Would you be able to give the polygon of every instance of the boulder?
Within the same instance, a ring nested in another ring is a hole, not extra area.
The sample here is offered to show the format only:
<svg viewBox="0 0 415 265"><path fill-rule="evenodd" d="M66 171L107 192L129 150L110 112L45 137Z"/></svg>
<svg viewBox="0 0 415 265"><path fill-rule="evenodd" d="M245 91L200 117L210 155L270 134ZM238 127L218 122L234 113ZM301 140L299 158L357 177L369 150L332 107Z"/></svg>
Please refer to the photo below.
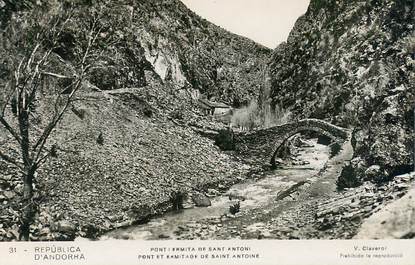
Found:
<svg viewBox="0 0 415 265"><path fill-rule="evenodd" d="M11 181L12 179L12 175L5 175L1 177L4 181Z"/></svg>
<svg viewBox="0 0 415 265"><path fill-rule="evenodd" d="M192 199L196 207L207 207L211 206L211 202L209 198L205 195L201 193L194 193L192 197Z"/></svg>
<svg viewBox="0 0 415 265"><path fill-rule="evenodd" d="M14 189L15 192L20 195L23 195L23 192L24 188L22 184L18 184Z"/></svg>
<svg viewBox="0 0 415 265"><path fill-rule="evenodd" d="M356 239L407 239L415 237L415 226L413 220L413 213L415 210L415 189L412 189L402 198L388 205L364 221L355 238Z"/></svg>
<svg viewBox="0 0 415 265"><path fill-rule="evenodd" d="M365 179L369 180L380 181L384 180L387 176L387 173L378 165L373 165L371 166L365 170L364 177L365 175Z"/></svg>
<svg viewBox="0 0 415 265"><path fill-rule="evenodd" d="M381 174L381 167L378 165L373 165L369 167L365 172L365 177L368 178L373 178L380 174Z"/></svg>
<svg viewBox="0 0 415 265"><path fill-rule="evenodd" d="M64 221L60 221L54 224L53 226L53 230L59 232L70 234L74 234L76 230L76 226L70 222L65 220Z"/></svg>
<svg viewBox="0 0 415 265"><path fill-rule="evenodd" d="M213 196L217 196L221 194L218 190L214 189L208 189L208 196L215 197Z"/></svg>
<svg viewBox="0 0 415 265"><path fill-rule="evenodd" d="M107 216L107 219L111 222L113 223L121 219L120 216L114 215L110 216Z"/></svg>
<svg viewBox="0 0 415 265"><path fill-rule="evenodd" d="M16 193L12 191L5 191L3 194L3 196L10 200L11 199L15 197L16 195Z"/></svg>
<svg viewBox="0 0 415 265"><path fill-rule="evenodd" d="M157 237L160 239L169 239L170 237L170 236L165 234L161 234Z"/></svg>
<svg viewBox="0 0 415 265"><path fill-rule="evenodd" d="M132 219L145 219L149 217L153 214L153 210L151 206L144 204L142 205L132 205L128 211L127 212L128 216Z"/></svg>
<svg viewBox="0 0 415 265"><path fill-rule="evenodd" d="M40 236L47 235L49 235L51 231L50 232L50 228L46 227L45 227L41 229L39 233Z"/></svg>
<svg viewBox="0 0 415 265"><path fill-rule="evenodd" d="M233 191L231 192L230 192L228 196L229 198L229 200L236 200L245 201L246 199L246 197L237 193L238 192Z"/></svg>
<svg viewBox="0 0 415 265"><path fill-rule="evenodd" d="M188 195L183 202L182 207L184 209L189 209L194 208L195 205L194 204L192 198L191 199Z"/></svg>

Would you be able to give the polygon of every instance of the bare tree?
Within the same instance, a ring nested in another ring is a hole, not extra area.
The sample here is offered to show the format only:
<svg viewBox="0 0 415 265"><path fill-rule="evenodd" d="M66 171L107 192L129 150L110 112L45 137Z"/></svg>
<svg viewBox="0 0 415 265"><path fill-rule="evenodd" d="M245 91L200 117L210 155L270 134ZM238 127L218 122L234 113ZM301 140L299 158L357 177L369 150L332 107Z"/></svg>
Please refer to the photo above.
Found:
<svg viewBox="0 0 415 265"><path fill-rule="evenodd" d="M88 24L85 30L85 41L80 47L75 60L69 64L59 56L56 52L68 24L73 18L71 12L66 12L65 16L61 14L44 23L45 27L38 27L33 30L30 36L34 36L31 47L16 52L16 48L9 56L12 61L9 75L1 82L2 98L0 102L0 127L2 126L14 142L13 149L19 153L20 157L13 156L10 148L0 148L0 158L18 168L22 174L23 186L23 206L21 214L20 235L20 240L29 240L30 226L33 222L36 209L33 200L33 184L38 170L56 150L48 141L74 100L76 94L82 87L91 64L93 55L92 50L100 31L97 18L93 18ZM47 104L52 105L51 114L46 117L42 116L43 122L36 122L36 109L45 93L49 98ZM65 80L64 85L54 87L56 93L47 93L47 87L50 83L57 84L59 80ZM57 62L66 66L66 71L58 72L59 67L55 67ZM11 36L16 37L17 32L12 30Z"/></svg>

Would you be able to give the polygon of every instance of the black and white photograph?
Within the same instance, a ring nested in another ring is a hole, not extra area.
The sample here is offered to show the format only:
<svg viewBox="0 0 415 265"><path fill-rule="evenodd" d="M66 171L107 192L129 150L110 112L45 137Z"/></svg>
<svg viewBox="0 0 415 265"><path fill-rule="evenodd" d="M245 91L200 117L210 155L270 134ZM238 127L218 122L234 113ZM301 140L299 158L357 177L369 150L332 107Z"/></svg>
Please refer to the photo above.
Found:
<svg viewBox="0 0 415 265"><path fill-rule="evenodd" d="M414 134L415 90L415 0L53 0L0 0L0 241L57 241L82 242L240 240L377 240L390 239L409 240L415 238Z"/></svg>

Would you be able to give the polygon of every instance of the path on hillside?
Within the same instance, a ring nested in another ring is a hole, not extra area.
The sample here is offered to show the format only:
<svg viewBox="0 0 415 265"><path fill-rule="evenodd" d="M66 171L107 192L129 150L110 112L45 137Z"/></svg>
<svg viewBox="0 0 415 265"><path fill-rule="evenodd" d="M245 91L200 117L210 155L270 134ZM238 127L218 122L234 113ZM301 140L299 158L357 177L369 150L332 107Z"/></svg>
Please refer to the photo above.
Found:
<svg viewBox="0 0 415 265"><path fill-rule="evenodd" d="M205 208L198 208L186 209L181 211L168 213L145 224L116 230L104 235L101 239L210 239L290 238L295 237L298 232L297 226L305 227L314 222L310 219L314 218L316 202L330 198L331 193L335 192L337 178L345 161L351 159L352 153L350 142L345 143L341 152L332 159L329 159L329 147L318 144L315 140L311 146L301 148L299 154L301 160L294 164L300 164L269 172L264 178L235 185L226 193L212 199L212 206ZM234 205L238 200L240 204L240 212L235 215L229 214L229 205Z"/></svg>

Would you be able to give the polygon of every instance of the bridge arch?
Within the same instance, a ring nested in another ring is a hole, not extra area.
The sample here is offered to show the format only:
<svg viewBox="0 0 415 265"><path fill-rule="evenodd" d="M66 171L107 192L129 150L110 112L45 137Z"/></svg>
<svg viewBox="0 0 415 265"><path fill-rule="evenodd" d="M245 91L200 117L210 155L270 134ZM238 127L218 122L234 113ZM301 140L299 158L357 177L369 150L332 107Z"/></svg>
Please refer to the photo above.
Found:
<svg viewBox="0 0 415 265"><path fill-rule="evenodd" d="M314 119L306 119L295 122L282 125L279 129L280 133L277 138L277 139L271 142L272 147L270 157L268 161L270 161L271 166L275 167L276 163L276 156L281 148L288 139L297 134L303 132L311 131L312 132L316 132L321 135L330 138L334 142L344 141L348 137L348 133L346 129L334 125L329 123L322 120Z"/></svg>
<svg viewBox="0 0 415 265"><path fill-rule="evenodd" d="M349 135L349 131L345 128L339 127L322 120L316 119L305 119L281 125L246 133L241 133L235 134L234 141L236 151L240 157L249 163L255 163L262 161L267 164L271 163L271 166L275 166L275 155L279 148L287 139L296 134L305 131L313 131L326 136L338 142L348 139Z"/></svg>
<svg viewBox="0 0 415 265"><path fill-rule="evenodd" d="M284 135L280 138L274 143L274 149L273 149L271 158L270 163L273 166L277 165L276 164L276 159L281 150L285 145L288 140L295 135L300 133L307 132L315 132L322 136L324 136L330 139L332 143L333 142L336 142L338 139L330 133L326 131L315 128L298 128L298 130L295 130Z"/></svg>

